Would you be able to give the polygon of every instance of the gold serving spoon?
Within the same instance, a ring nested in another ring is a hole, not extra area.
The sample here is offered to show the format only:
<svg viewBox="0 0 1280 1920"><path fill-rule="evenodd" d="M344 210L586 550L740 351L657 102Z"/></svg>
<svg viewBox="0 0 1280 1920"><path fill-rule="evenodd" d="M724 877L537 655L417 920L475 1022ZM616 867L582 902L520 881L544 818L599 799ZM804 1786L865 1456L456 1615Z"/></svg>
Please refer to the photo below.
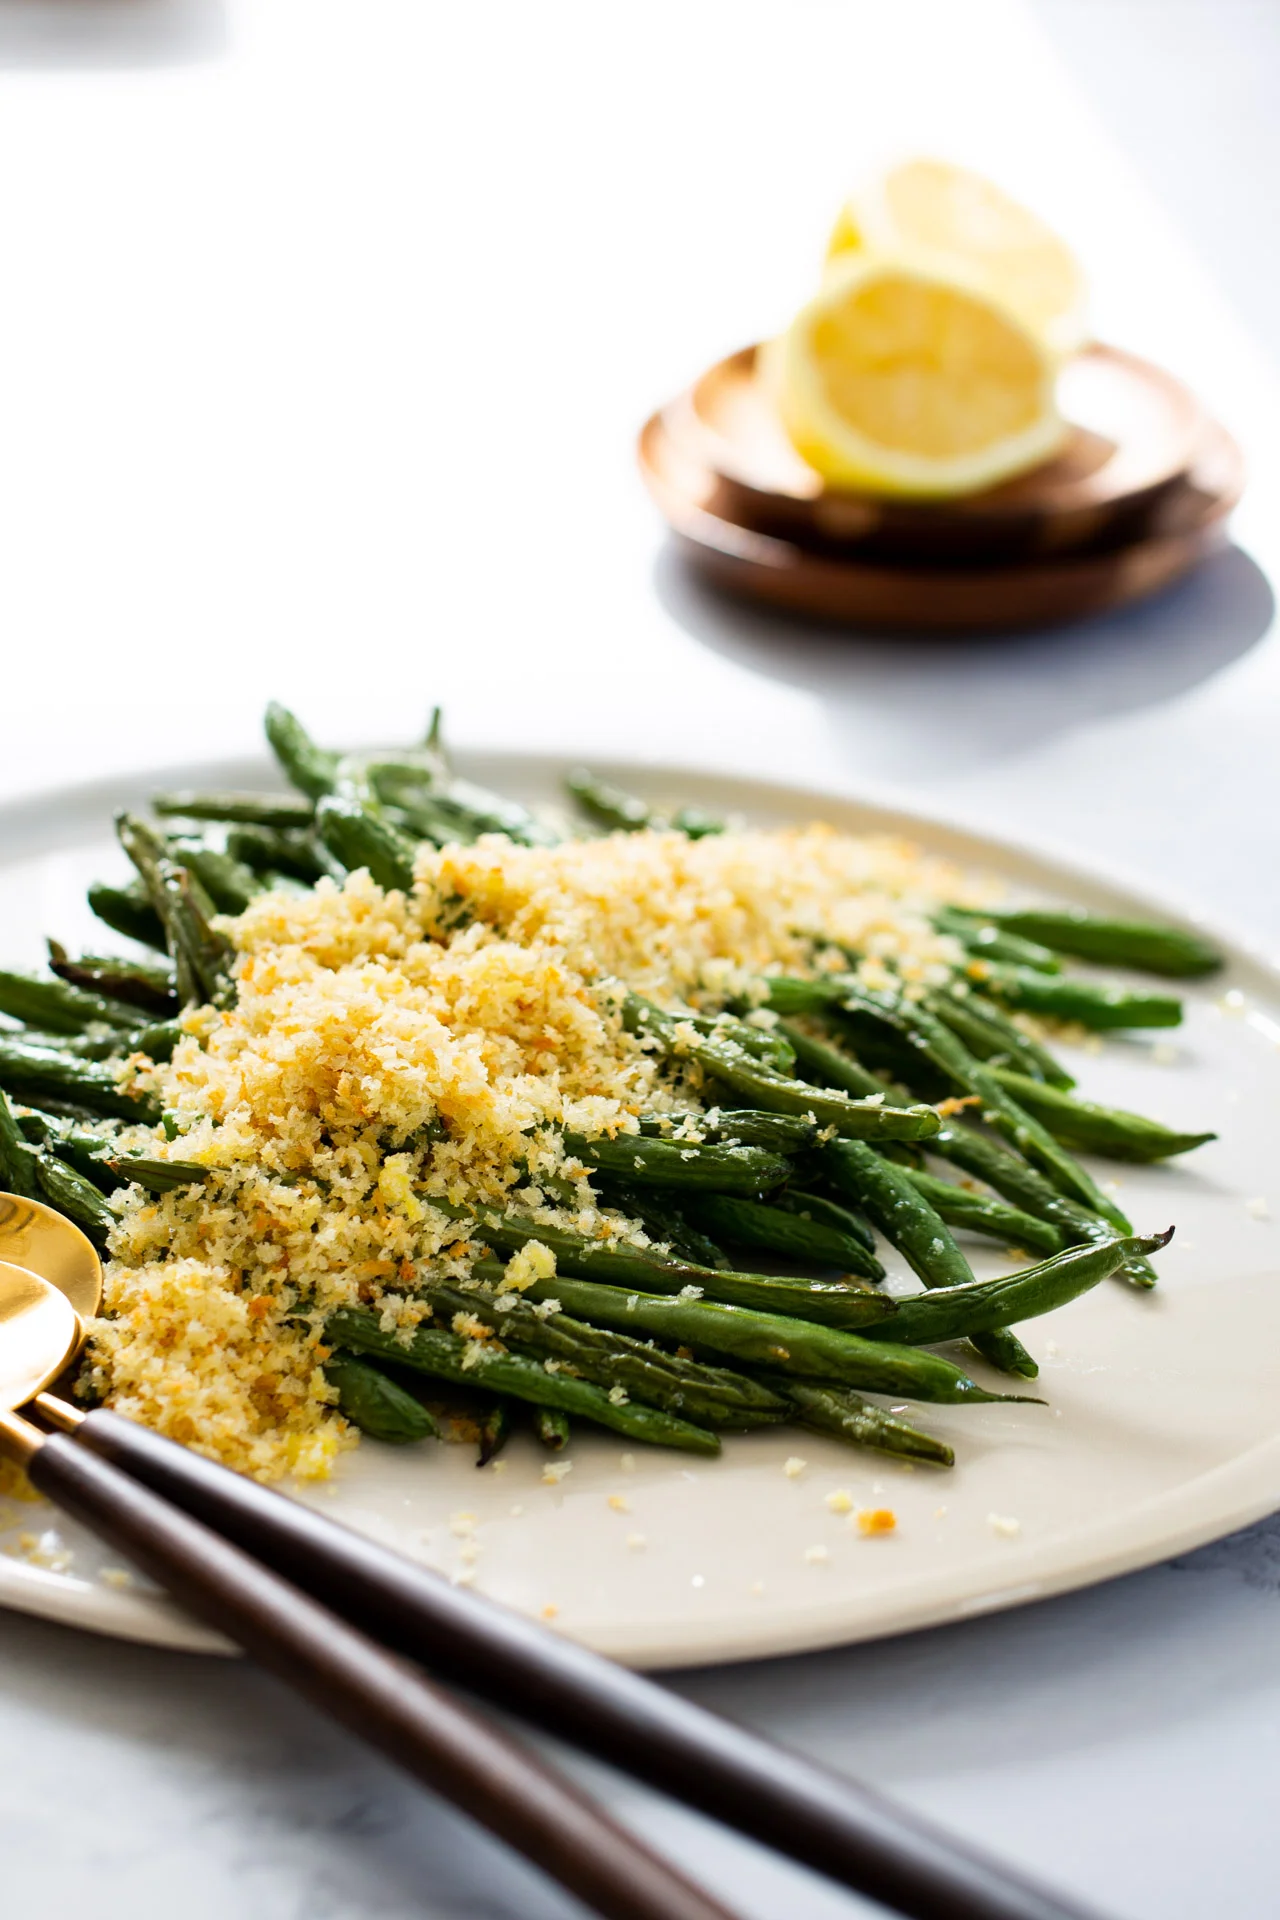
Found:
<svg viewBox="0 0 1280 1920"><path fill-rule="evenodd" d="M66 1294L23 1266L0 1258L0 1455L23 1467L36 1489L124 1552L190 1612L223 1632L311 1701L535 1863L606 1920L734 1920L727 1910L605 1814L592 1800L398 1658L241 1549L84 1446L61 1434L45 1435L15 1410L28 1403L86 1433L97 1419L131 1427L112 1414L83 1416L43 1390L75 1357L83 1338L82 1322ZM54 1245L46 1210L37 1203L3 1196L0 1244L31 1253L41 1241ZM75 1278L81 1258L78 1229L52 1215L66 1233L60 1272Z"/></svg>

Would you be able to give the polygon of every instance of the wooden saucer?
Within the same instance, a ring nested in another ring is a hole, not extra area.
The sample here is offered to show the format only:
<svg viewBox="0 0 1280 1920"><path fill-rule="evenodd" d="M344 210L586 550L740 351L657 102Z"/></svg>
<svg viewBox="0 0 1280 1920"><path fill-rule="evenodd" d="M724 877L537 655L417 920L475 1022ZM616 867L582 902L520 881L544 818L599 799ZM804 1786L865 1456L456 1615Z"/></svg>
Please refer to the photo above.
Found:
<svg viewBox="0 0 1280 1920"><path fill-rule="evenodd" d="M1069 552L1108 541L1118 547L1141 535L1155 502L1186 473L1206 430L1206 417L1190 390L1162 369L1111 346L1094 344L1063 368L1060 389L1062 409L1073 430L1061 454L1032 472L963 500L940 502L897 500L830 488L798 455L786 437L759 369L760 349L750 346L719 362L662 413L668 435L717 476L718 489L707 509L742 527L791 539L819 551L855 552L895 562L978 563Z"/></svg>
<svg viewBox="0 0 1280 1920"><path fill-rule="evenodd" d="M643 477L688 558L709 580L729 592L819 619L864 629L950 633L1036 629L1073 621L1125 605L1163 589L1226 541L1226 521L1243 488L1243 464L1238 448L1224 428L1209 421L1188 472L1160 492L1146 536L1110 550L998 565L891 565L870 556L840 557L737 523L714 509L723 498L723 477L671 436L663 415L655 415L641 433L639 452Z"/></svg>

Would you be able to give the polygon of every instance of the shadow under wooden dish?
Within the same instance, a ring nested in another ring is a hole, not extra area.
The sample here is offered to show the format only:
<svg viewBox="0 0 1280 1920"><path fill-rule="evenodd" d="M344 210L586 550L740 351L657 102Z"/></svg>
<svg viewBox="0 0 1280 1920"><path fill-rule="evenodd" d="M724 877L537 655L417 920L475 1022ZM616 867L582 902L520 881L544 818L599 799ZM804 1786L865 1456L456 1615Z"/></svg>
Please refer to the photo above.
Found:
<svg viewBox="0 0 1280 1920"><path fill-rule="evenodd" d="M1000 565L893 565L877 557L822 552L733 521L712 509L720 497L721 477L671 438L662 415L655 415L640 434L639 457L645 482L690 562L712 583L731 593L812 617L866 630L953 633L1029 630L1070 622L1132 603L1167 587L1226 541L1226 521L1243 488L1243 463L1236 443L1223 428L1210 422L1189 473L1154 501L1147 534L1120 548Z"/></svg>
<svg viewBox="0 0 1280 1920"><path fill-rule="evenodd" d="M828 487L793 449L778 418L762 368L762 348L750 346L720 361L661 413L668 436L716 477L716 492L706 509L740 526L792 540L818 551L855 552L896 562L945 561L960 563L1033 558L1108 543L1118 546L1142 535L1153 507L1186 475L1207 428L1206 415L1188 388L1159 367L1113 347L1095 343L1063 368L1059 401L1073 431L1059 456L1028 473L966 498L944 501L895 499Z"/></svg>

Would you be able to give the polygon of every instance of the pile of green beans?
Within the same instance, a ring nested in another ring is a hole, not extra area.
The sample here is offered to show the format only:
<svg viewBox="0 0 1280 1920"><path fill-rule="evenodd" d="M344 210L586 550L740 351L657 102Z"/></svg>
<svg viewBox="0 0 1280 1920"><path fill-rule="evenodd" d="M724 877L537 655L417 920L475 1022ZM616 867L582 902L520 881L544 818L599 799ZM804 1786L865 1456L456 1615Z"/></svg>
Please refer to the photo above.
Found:
<svg viewBox="0 0 1280 1920"><path fill-rule="evenodd" d="M767 975L747 1001L720 1007L661 1007L624 988L604 1006L661 1061L674 1087L701 1089L689 1110L642 1114L633 1134L561 1137L571 1173L620 1216L616 1238L586 1237L510 1208L447 1201L431 1188L431 1138L420 1139L420 1199L450 1220L473 1254L468 1279L419 1278L421 1322L409 1336L384 1331L378 1311L350 1308L327 1316L325 1373L347 1420L388 1445L438 1437L459 1405L485 1465L524 1420L544 1448L562 1450L577 1419L638 1440L712 1456L723 1432L789 1422L906 1460L950 1466L952 1448L866 1395L954 1406L1006 1398L935 1347L958 1341L1000 1373L1031 1380L1038 1366L1014 1330L1114 1275L1146 1287L1167 1234L1141 1237L1075 1154L1156 1162L1213 1138L1087 1101L1026 1015L1105 1029L1175 1026L1182 1006L1171 994L1067 971L1066 959L1192 978L1220 963L1195 934L1062 908L987 910L946 904L933 919L959 956L951 976L923 991L865 986L850 952L847 971ZM214 1177L209 1166L121 1148L121 1125L176 1126L120 1067L134 1056L163 1062L181 1037L184 1010L234 1000L234 947L219 922L269 888L307 888L363 868L384 888L411 889L418 850L498 834L530 846L559 836L529 810L456 777L435 715L416 747L347 755L318 746L292 712L273 704L265 721L288 791L166 792L153 800L157 824L127 812L115 824L135 877L91 886L88 901L102 923L147 951L75 954L51 940L47 975L0 969L0 1187L61 1209L106 1250L127 1187L161 1195ZM565 785L594 830L719 834L727 822L697 807L658 808L580 769ZM1039 1263L977 1281L961 1242L972 1234L1037 1257ZM506 1263L535 1241L555 1255L555 1277L529 1282ZM884 1245L901 1256L923 1286L912 1295L885 1292Z"/></svg>

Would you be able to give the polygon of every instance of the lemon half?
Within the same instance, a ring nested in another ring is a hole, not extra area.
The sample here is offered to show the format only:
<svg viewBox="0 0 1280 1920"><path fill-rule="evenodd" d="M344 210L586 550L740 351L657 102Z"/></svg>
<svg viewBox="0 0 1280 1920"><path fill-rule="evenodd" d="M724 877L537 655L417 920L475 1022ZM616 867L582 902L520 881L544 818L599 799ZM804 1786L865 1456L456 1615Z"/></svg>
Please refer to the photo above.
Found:
<svg viewBox="0 0 1280 1920"><path fill-rule="evenodd" d="M785 429L800 455L832 485L887 494L943 498L982 490L1045 460L1058 450L1067 432L1055 402L1056 358L1034 331L981 288L936 266L855 253L833 265L821 290L768 352L765 367Z"/></svg>
<svg viewBox="0 0 1280 1920"><path fill-rule="evenodd" d="M964 269L1005 306L1017 313L1061 356L1076 351L1087 339L1087 288L1083 271L1068 247L1047 225L983 177L940 160L917 157L889 169L856 189L840 212L828 246L829 261L857 252L931 256Z"/></svg>

